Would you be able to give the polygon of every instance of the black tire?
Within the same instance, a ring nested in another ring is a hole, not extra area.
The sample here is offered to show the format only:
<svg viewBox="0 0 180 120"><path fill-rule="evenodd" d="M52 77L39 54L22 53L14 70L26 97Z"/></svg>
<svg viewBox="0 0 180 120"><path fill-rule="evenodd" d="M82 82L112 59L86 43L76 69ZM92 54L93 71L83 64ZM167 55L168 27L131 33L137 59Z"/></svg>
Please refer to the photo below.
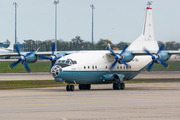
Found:
<svg viewBox="0 0 180 120"><path fill-rule="evenodd" d="M73 91L74 91L74 85L70 85L70 90Z"/></svg>
<svg viewBox="0 0 180 120"><path fill-rule="evenodd" d="M87 88L86 86L87 90L89 90L91 89L91 84L87 84Z"/></svg>
<svg viewBox="0 0 180 120"><path fill-rule="evenodd" d="M79 85L79 90L82 90L84 88L82 86L84 85L80 84Z"/></svg>
<svg viewBox="0 0 180 120"><path fill-rule="evenodd" d="M117 90L120 90L121 88L121 83L118 82L117 85Z"/></svg>
<svg viewBox="0 0 180 120"><path fill-rule="evenodd" d="M87 90L87 85L85 84L82 85L83 87L82 86L83 90Z"/></svg>
<svg viewBox="0 0 180 120"><path fill-rule="evenodd" d="M113 89L116 90L117 90L117 84L115 83L113 83Z"/></svg>
<svg viewBox="0 0 180 120"><path fill-rule="evenodd" d="M125 88L125 84L123 83L121 83L121 89L124 90Z"/></svg>
<svg viewBox="0 0 180 120"><path fill-rule="evenodd" d="M70 91L70 86L68 84L66 87L67 92L68 91Z"/></svg>

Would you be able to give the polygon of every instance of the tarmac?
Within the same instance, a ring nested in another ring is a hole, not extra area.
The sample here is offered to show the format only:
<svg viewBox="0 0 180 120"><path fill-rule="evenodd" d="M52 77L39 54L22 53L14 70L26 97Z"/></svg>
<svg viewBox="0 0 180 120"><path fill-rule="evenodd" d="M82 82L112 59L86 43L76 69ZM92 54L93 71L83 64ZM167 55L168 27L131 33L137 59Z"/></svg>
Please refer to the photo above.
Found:
<svg viewBox="0 0 180 120"><path fill-rule="evenodd" d="M71 92L67 92L64 87L37 88L16 89L10 90L0 90L0 120L153 120L180 120L180 82L173 82L171 83L126 83L126 90L113 90L111 84L105 85L93 85L91 90L79 91L77 85L75 91Z"/></svg>

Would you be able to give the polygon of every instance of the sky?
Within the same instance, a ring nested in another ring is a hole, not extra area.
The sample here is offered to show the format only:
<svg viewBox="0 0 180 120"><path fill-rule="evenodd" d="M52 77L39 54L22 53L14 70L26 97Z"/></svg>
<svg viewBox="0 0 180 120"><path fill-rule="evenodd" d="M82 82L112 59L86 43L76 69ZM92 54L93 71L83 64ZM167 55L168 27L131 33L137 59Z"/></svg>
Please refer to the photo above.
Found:
<svg viewBox="0 0 180 120"><path fill-rule="evenodd" d="M147 0L60 0L60 1L57 7L58 22L57 29L57 39L61 39L65 41L69 41L76 36L80 36L83 40L91 42L92 40L92 10L90 6L92 3L95 7L94 12L94 42L97 42L101 39L110 39L114 44L118 43L122 41L132 43L141 33L143 25L147 4ZM15 8L13 4L16 1L18 5L17 12L17 38L18 42L23 43L23 40L33 39L34 40L40 40L42 41L56 38L55 37L55 5L53 4L54 0L0 0L0 42L3 42L7 39L11 41L15 34ZM153 20L154 26L155 40L165 42L169 41L173 41L180 42L180 0L153 0L153 5L151 6L153 11Z"/></svg>

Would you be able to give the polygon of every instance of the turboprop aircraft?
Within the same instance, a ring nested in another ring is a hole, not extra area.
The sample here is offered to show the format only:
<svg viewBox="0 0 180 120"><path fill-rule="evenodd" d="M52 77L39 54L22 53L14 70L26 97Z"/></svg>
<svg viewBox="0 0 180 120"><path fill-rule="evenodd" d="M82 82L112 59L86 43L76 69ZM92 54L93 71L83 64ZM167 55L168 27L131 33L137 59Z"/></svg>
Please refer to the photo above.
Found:
<svg viewBox="0 0 180 120"><path fill-rule="evenodd" d="M150 71L154 63L161 63L164 67L168 68L169 67L168 63L163 62L168 60L172 54L180 54L180 51L162 51L164 44L158 47L157 41L154 40L154 35L152 15L152 8L147 6L146 13L142 33L131 45L127 46L121 51L113 51L108 42L107 51L79 51L79 52L64 56L57 60L54 65L51 69L51 73L54 78L56 82L65 82L69 84L65 87L67 91L74 91L74 84L79 84L79 90L90 90L92 84L104 84L113 83L113 90L125 90L125 85L123 81L127 81L132 79L138 74L147 66L147 72Z"/></svg>

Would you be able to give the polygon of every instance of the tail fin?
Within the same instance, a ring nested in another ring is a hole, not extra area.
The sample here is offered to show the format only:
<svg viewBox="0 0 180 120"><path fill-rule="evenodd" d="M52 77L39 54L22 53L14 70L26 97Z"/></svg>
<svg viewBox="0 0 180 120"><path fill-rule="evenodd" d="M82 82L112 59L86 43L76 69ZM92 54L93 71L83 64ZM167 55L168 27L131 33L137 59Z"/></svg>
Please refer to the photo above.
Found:
<svg viewBox="0 0 180 120"><path fill-rule="evenodd" d="M152 8L148 7L146 9L145 21L144 22L142 33L128 48L127 50L143 50L144 47L149 50L157 50L159 49L157 41L154 40L154 32L153 23L152 12Z"/></svg>
<svg viewBox="0 0 180 120"><path fill-rule="evenodd" d="M14 50L14 48L15 41L16 40L12 39L8 48L5 49L12 51ZM13 38L14 38L14 37L13 36Z"/></svg>

